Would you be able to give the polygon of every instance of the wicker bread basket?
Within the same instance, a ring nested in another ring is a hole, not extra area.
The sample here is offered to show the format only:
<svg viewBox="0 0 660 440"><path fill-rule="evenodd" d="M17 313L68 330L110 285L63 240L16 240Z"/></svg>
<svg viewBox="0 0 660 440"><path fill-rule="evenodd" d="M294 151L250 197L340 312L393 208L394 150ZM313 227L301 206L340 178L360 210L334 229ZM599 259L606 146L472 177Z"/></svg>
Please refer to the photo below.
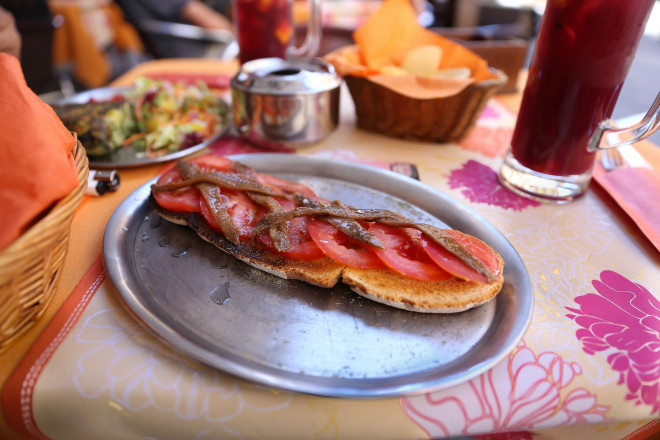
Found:
<svg viewBox="0 0 660 440"><path fill-rule="evenodd" d="M61 275L61 269L68 251L69 235L74 212L79 205L85 192L89 173L88 160L83 146L77 141L73 152L78 178L78 186L68 195L56 203L48 213L13 243L0 252L0 352L6 349L16 339L42 316L52 297Z"/></svg>
<svg viewBox="0 0 660 440"><path fill-rule="evenodd" d="M360 76L346 75L344 79L348 87L355 105L358 128L383 134L393 137L422 141L446 143L458 141L466 137L474 127L487 102L507 80L507 76L501 71L492 69L497 76L491 79L472 84L456 95L441 98L418 99L405 96Z"/></svg>

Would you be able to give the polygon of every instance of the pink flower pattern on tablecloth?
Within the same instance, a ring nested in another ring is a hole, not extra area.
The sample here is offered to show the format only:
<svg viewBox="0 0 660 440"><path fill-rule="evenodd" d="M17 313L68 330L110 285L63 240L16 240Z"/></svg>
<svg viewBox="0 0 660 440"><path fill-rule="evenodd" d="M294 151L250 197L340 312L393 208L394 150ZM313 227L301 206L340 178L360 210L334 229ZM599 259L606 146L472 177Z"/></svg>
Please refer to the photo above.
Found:
<svg viewBox="0 0 660 440"><path fill-rule="evenodd" d="M502 115L501 114L499 110L489 103L486 106L479 117L479 120L490 119L496 119L496 120L500 119Z"/></svg>
<svg viewBox="0 0 660 440"><path fill-rule="evenodd" d="M641 285L634 283L616 272L608 270L600 273L600 280L593 280L592 284L598 293L590 293L574 298L580 308L567 308L571 313L566 315L581 327L576 333L576 337L583 343L583 351L593 356L600 352L608 351L607 361L613 370L619 373L619 384L628 387L627 400L639 405L643 404L651 407L651 413L656 416L660 415L660 301Z"/></svg>
<svg viewBox="0 0 660 440"><path fill-rule="evenodd" d="M566 361L555 352L544 352L537 355L522 342L509 357L484 374L454 388L432 392L422 396L404 397L401 405L406 414L432 437L444 437L452 435L477 435L490 432L522 431L535 428L605 422L609 407L597 404L597 397L584 388L571 388L574 377L583 373L578 364Z"/></svg>
<svg viewBox="0 0 660 440"><path fill-rule="evenodd" d="M475 151L489 157L501 157L505 155L509 147L513 131L513 128L503 127L498 127L476 126L467 137L457 143L461 148L470 151Z"/></svg>
<svg viewBox="0 0 660 440"><path fill-rule="evenodd" d="M449 174L448 183L449 187L453 189L461 189L461 193L470 201L474 203L483 203L517 211L521 211L526 208L540 206L539 202L521 197L508 190L500 183L496 172L489 167L475 160L469 160L459 169L454 170Z"/></svg>

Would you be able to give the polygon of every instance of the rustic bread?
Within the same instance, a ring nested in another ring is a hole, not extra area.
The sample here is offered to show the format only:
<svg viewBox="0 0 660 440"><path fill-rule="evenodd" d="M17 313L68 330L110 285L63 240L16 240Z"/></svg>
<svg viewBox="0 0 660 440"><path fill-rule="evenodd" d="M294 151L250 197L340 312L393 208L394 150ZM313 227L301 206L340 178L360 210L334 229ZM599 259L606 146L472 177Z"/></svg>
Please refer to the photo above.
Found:
<svg viewBox="0 0 660 440"><path fill-rule="evenodd" d="M344 266L327 257L311 261L299 261L286 258L264 247L247 243L236 245L225 239L223 235L209 226L202 215L194 213L169 211L160 207L152 200L155 211L166 220L192 228L200 237L227 253L254 267L282 278L300 280L325 288L332 287L341 280L352 288L356 293L372 300L402 309L428 313L454 313L463 311L490 301L501 289L505 278L500 274L495 281L487 283L479 283L452 278L444 281L419 281L402 276L386 269L358 269Z"/></svg>
<svg viewBox="0 0 660 440"><path fill-rule="evenodd" d="M342 281L350 286L353 291L369 299L398 308L419 312L432 313L454 313L463 311L490 301L500 291L504 280L501 276L493 282L487 283L479 283L452 278L444 281L419 281L402 276L385 269L366 270L347 267L342 271Z"/></svg>
<svg viewBox="0 0 660 440"><path fill-rule="evenodd" d="M238 245L231 243L220 233L211 228L201 214L186 212L170 211L160 207L153 201L154 209L160 216L169 221L190 227L203 239L236 258L256 268L272 274L284 279L295 279L304 281L314 285L327 288L335 285L340 279L344 266L327 257L311 261L299 261L286 258L262 246L255 246L245 243Z"/></svg>

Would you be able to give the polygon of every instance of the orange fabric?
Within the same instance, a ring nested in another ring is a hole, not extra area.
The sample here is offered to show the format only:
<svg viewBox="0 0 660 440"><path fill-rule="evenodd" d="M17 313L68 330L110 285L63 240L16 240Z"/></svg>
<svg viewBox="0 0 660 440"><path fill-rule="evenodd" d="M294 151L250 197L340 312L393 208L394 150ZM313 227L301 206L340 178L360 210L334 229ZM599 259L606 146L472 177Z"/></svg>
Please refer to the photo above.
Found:
<svg viewBox="0 0 660 440"><path fill-rule="evenodd" d="M59 15L63 17L65 23L60 27L55 29L53 39L53 60L56 66L73 65L73 71L76 78L89 87L99 87L107 84L111 74L111 67L103 49L97 46L96 40L87 28L83 19L83 12L79 4L70 2L50 2L49 6L53 15ZM119 50L132 50L140 52L144 52L144 47L140 38L133 26L126 22L122 12L116 4L112 3L106 6L98 6L99 10L107 15L112 33L112 42Z"/></svg>
<svg viewBox="0 0 660 440"><path fill-rule="evenodd" d="M630 217L655 247L660 251L660 199L648 196L660 194L660 173L650 168L634 167L625 167L611 171L605 171L598 160L593 169L593 177Z"/></svg>
<svg viewBox="0 0 660 440"><path fill-rule="evenodd" d="M105 278L102 257L99 255L79 283L64 302L58 312L46 327L41 337L35 341L12 374L12 380L8 380L2 390L1 400L2 410L9 424L14 430L27 438L31 438L30 431L26 429L23 421L25 416L22 406L17 404L12 398L13 394L20 391L36 360L45 353L49 353L47 359L51 357L55 350L49 350L60 331L66 325L77 321L81 314L76 311L84 308L91 299L90 292L95 292ZM39 430L33 414L30 413L29 418L34 430ZM45 439L47 437L39 431ZM40 364L44 366L45 362Z"/></svg>
<svg viewBox="0 0 660 440"><path fill-rule="evenodd" d="M416 22L416 16L409 0L386 0L378 10L366 20L364 24L357 29L353 35L354 40L361 49L364 63L367 67L374 69L390 64L395 64L395 60L410 50L411 44L420 25Z"/></svg>
<svg viewBox="0 0 660 440"><path fill-rule="evenodd" d="M82 82L91 87L98 87L106 84L110 77L110 67L104 53L97 47L93 38L88 34L83 23L78 4L55 4L51 3L50 7L53 14L62 16L64 20L63 26L55 29L53 37L53 60L55 65L60 66L72 63L75 76Z"/></svg>
<svg viewBox="0 0 660 440"><path fill-rule="evenodd" d="M0 54L0 130L2 134L0 142L0 216L3 226L0 230L0 250L5 248L19 237L43 211L47 209L55 202L71 192L78 184L77 173L72 159L71 151L75 144L73 137L61 122L51 107L38 98L26 84L19 62L15 57L5 54Z"/></svg>

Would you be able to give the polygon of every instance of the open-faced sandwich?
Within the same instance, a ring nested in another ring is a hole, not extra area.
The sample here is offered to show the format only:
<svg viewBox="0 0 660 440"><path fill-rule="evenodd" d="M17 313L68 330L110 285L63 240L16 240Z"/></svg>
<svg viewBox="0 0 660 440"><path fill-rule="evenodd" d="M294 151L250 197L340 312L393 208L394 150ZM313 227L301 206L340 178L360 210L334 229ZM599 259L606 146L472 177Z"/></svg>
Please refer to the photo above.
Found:
<svg viewBox="0 0 660 440"><path fill-rule="evenodd" d="M156 212L167 220L190 227L202 238L220 249L252 266L286 279L295 279L328 288L342 281L359 294L375 301L402 309L431 313L449 313L462 311L490 301L502 288L504 262L497 252L481 240L458 231L414 222L395 212L383 209L361 209L320 198L308 186L259 172L239 162L215 155L206 155L177 162L161 174L151 189L151 197Z"/></svg>

